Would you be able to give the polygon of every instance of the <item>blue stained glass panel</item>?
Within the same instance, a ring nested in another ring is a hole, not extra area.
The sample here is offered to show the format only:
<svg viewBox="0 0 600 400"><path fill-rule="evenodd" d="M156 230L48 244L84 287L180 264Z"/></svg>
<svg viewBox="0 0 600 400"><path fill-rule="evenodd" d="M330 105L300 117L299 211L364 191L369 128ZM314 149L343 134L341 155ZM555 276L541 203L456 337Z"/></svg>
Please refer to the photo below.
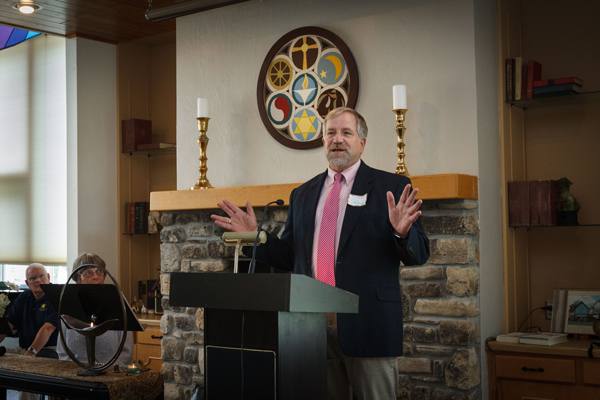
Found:
<svg viewBox="0 0 600 400"><path fill-rule="evenodd" d="M33 38L40 35L42 33L33 31L28 31L27 36L25 39L26 40Z"/></svg>
<svg viewBox="0 0 600 400"><path fill-rule="evenodd" d="M26 40L39 36L40 34L39 32L31 31L24 29L0 24L0 50L10 47L14 46Z"/></svg>

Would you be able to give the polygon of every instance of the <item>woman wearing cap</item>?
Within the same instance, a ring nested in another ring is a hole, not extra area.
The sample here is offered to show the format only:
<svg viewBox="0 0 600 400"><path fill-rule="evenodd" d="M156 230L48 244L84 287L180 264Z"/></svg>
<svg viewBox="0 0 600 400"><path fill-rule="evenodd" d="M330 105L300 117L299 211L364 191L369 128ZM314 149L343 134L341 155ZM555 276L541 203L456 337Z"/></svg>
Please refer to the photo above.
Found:
<svg viewBox="0 0 600 400"><path fill-rule="evenodd" d="M95 253L83 253L73 262L73 270L85 265L87 266L75 277L77 283L82 284L101 284L105 283L106 273L106 265L103 259ZM95 353L95 358L97 362L103 364L110 360L118 349L121 339L122 332L109 330L96 338ZM87 358L86 342L84 336L70 329L65 329L63 323L63 331L65 335L65 341L68 347L78 359L84 362ZM132 359L133 339L133 334L129 331L124 346L117 362L121 366L130 364ZM69 359L61 340L58 340L57 351L60 359Z"/></svg>

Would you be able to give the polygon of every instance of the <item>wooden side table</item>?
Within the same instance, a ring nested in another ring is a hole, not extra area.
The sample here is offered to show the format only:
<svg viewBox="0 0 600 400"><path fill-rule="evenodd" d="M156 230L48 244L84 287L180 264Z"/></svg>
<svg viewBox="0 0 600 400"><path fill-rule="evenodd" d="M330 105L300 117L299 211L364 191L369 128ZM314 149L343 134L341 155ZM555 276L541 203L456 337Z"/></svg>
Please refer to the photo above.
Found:
<svg viewBox="0 0 600 400"><path fill-rule="evenodd" d="M486 341L489 383L489 400L569 400L573 399L582 400L595 400L600 399L600 350L596 347L589 357L588 352L591 340L571 340L567 342L551 346L506 343L496 342L493 338Z"/></svg>

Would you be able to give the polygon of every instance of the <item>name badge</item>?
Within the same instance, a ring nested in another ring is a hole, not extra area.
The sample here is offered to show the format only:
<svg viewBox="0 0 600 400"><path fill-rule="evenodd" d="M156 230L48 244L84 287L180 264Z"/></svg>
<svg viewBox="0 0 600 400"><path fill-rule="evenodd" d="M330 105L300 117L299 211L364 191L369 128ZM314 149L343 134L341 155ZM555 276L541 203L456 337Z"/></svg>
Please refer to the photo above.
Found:
<svg viewBox="0 0 600 400"><path fill-rule="evenodd" d="M362 195L357 195L351 194L349 195L348 202L347 204L351 206L360 207L365 206L367 201L367 195L366 193Z"/></svg>

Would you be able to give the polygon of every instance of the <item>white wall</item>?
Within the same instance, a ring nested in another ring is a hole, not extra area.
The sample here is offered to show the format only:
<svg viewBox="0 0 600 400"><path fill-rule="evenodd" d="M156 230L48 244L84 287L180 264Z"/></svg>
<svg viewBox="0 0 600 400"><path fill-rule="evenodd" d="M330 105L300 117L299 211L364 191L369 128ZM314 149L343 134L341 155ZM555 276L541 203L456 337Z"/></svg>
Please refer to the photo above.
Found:
<svg viewBox="0 0 600 400"><path fill-rule="evenodd" d="M108 270L118 278L118 228L117 169L117 101L116 46L80 38L67 39L67 76L68 184L68 257L69 265L81 252L93 252L99 254L106 262Z"/></svg>
<svg viewBox="0 0 600 400"><path fill-rule="evenodd" d="M371 132L363 159L372 166L391 171L396 167L396 142L391 94L393 84L404 83L408 86L407 143L407 161L410 173L416 175L449 172L478 175L474 36L472 0L367 1L359 0L304 1L280 0L255 0L177 19L177 178L179 190L187 188L195 182L198 172L198 152L196 140L195 99L200 96L208 98L212 116L208 132L208 176L214 186L229 186L303 181L326 168L322 149L292 150L280 144L270 136L260 119L256 102L256 85L260 67L270 47L283 35L294 28L311 25L331 30L345 41L353 53L359 69L360 87L357 109L366 117Z"/></svg>

